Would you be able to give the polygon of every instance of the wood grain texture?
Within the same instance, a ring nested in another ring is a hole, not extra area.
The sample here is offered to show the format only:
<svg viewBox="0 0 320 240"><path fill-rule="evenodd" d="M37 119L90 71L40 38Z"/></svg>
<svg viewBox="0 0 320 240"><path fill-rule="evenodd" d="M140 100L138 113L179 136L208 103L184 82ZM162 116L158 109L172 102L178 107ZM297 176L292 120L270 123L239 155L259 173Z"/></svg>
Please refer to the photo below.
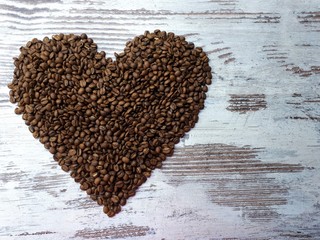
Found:
<svg viewBox="0 0 320 240"><path fill-rule="evenodd" d="M173 0L145 1L59 0L0 0L0 204L0 239L214 239L320 239L320 42L320 1L280 0L261 1L229 0L187 0L182 2ZM135 197L130 199L122 212L111 220L103 214L102 209L89 199L71 179L67 173L62 172L50 155L29 133L20 116L14 115L14 107L9 103L7 84L12 80L13 66L12 58L19 54L19 47L34 37L41 38L58 33L87 33L111 58L114 52L121 52L126 42L147 30L153 30L157 28L183 35L208 53L215 80L209 90L206 105L195 128L184 137L177 147L174 155L166 160L162 169L158 169L139 190Z"/></svg>

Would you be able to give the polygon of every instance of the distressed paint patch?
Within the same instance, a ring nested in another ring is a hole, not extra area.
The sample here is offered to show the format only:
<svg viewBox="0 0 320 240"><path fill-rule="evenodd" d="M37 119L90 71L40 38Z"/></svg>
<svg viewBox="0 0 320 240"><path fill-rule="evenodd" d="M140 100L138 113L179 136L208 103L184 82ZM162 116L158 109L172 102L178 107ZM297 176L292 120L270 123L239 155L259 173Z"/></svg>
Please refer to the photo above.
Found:
<svg viewBox="0 0 320 240"><path fill-rule="evenodd" d="M265 99L265 94L230 94L229 106L226 109L232 112L238 112L243 114L249 112L261 110L267 108L267 103Z"/></svg>
<svg viewBox="0 0 320 240"><path fill-rule="evenodd" d="M190 182L196 182L206 186L208 196L213 203L223 206L231 207L236 211L241 210L244 218L254 221L268 221L279 217L281 215L276 211L276 206L287 204L287 199L289 187L279 181L271 174L280 173L285 173L290 174L303 171L304 167L299 164L269 163L259 159L259 153L265 150L262 148L253 148L250 146L239 147L225 144L210 144L190 146L176 149L175 155L167 160L163 167L162 171L169 176L171 184L176 185L184 184Z"/></svg>
<svg viewBox="0 0 320 240"><path fill-rule="evenodd" d="M74 236L75 238L80 237L83 239L95 239L99 238L110 239L126 238L131 237L138 237L155 234L154 230L146 226L123 225L122 225L119 226L106 228L104 229L94 229L86 228L82 230L77 231L75 235Z"/></svg>

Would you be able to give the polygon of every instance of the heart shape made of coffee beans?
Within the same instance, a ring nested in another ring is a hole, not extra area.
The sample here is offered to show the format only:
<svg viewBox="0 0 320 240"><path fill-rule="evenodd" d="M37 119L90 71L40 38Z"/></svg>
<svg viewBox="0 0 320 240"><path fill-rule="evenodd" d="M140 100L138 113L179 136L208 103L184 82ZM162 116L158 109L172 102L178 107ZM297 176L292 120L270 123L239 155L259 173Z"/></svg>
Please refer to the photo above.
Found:
<svg viewBox="0 0 320 240"><path fill-rule="evenodd" d="M211 70L206 53L199 47L195 47L193 43L187 42L184 37L156 29L153 33L147 31L126 44L124 52L115 55L116 61L106 57L105 52L98 52L96 44L85 34L78 36L73 34L65 35L61 34L41 40L33 39L20 49L20 56L14 59L15 70L13 80L8 86L10 90L10 102L19 104L14 113L21 114L30 131L50 152L64 171L69 172L71 176L90 197L103 207L103 211L111 217L120 212L121 208L129 197L134 196L137 189L150 176L153 169L160 168L166 157L173 154L174 146L198 121L198 113L203 108L207 90L212 78Z"/></svg>

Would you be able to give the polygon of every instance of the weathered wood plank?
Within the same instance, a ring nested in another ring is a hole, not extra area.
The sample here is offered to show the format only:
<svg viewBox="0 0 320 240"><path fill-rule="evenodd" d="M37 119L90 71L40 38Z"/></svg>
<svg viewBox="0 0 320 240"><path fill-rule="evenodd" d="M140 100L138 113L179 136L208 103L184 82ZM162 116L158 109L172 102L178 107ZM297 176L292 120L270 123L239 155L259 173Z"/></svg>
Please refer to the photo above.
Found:
<svg viewBox="0 0 320 240"><path fill-rule="evenodd" d="M320 66L320 32L319 3L315 0L304 2L297 0L287 1L273 0L269 1L221 0L151 1L49 0L0 0L0 158L2 166L0 170L0 239L112 239L117 238L132 239L317 239L320 235L320 86L319 82ZM19 55L19 47L34 37L40 38L58 33L87 33L110 58L114 52L121 52L126 42L136 35L157 28L181 34L208 52L214 75L214 83L209 89L206 105L195 128L182 139L172 157L167 159L161 170L156 170L151 178L139 190L136 196L129 200L122 213L112 219L107 218L99 207L86 196L66 173L62 172L40 143L34 140L8 100L6 84L11 81L13 69L12 57Z"/></svg>

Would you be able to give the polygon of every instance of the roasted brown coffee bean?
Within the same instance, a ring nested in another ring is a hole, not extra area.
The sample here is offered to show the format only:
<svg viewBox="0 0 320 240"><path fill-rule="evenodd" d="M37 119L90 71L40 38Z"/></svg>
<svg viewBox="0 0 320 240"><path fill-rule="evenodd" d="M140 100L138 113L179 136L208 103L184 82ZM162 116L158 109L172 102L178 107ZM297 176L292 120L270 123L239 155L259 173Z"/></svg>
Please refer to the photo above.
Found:
<svg viewBox="0 0 320 240"><path fill-rule="evenodd" d="M116 60L105 58L105 52L98 52L96 43L84 33L79 36L72 34L67 35L63 34L54 35L51 39L46 36L43 40L33 39L20 49L20 56L14 59L15 70L12 82L8 84L10 102L19 104L14 113L21 114L31 133L53 154L55 159L64 171L69 172L76 182L80 183L80 189L87 192L94 201L103 206L103 212L111 217L120 212L129 197L134 196L138 187L150 177L153 169L161 167L164 160L174 152L174 146L185 133L196 125L199 111L203 109L208 87L212 80L211 68L208 63L209 59L203 50L186 41L184 37L163 31L155 30L136 37L127 43L123 53L115 54Z"/></svg>
<svg viewBox="0 0 320 240"><path fill-rule="evenodd" d="M122 161L125 163L129 163L130 160L128 159L130 158L124 157L123 156Z"/></svg>

